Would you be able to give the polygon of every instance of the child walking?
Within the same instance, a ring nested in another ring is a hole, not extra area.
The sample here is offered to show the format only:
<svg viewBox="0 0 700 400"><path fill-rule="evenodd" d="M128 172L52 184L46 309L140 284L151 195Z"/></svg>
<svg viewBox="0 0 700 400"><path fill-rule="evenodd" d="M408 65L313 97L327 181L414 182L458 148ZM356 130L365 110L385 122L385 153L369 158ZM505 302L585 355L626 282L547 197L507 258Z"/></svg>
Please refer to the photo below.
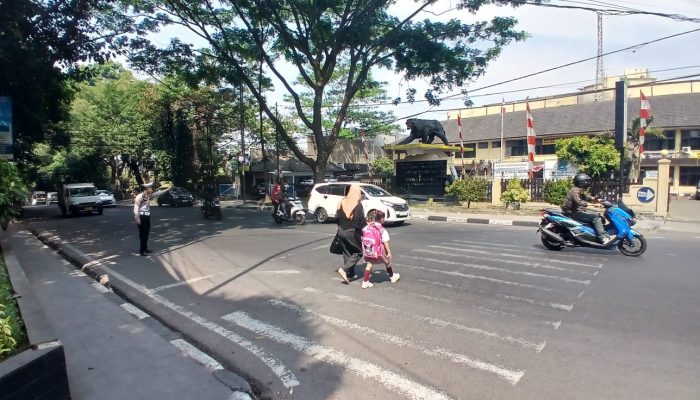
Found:
<svg viewBox="0 0 700 400"><path fill-rule="evenodd" d="M369 280L373 264L384 264L391 281L393 283L397 282L400 278L400 274L393 272L392 265L392 251L391 251L389 234L383 226L385 215L382 211L376 211L370 214L368 224L363 230L362 241L363 253L366 265L363 282L361 287L364 289L374 286Z"/></svg>

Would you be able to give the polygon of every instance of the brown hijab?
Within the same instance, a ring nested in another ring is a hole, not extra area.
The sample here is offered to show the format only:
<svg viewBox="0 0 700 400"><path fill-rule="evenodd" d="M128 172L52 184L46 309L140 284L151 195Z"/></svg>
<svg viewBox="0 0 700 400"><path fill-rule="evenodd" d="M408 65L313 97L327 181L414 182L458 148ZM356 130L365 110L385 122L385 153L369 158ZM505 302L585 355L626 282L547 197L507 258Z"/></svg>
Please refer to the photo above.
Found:
<svg viewBox="0 0 700 400"><path fill-rule="evenodd" d="M354 210L360 202L362 198L362 193L360 185L356 184L352 184L349 189L348 193L342 200L339 205L339 210L345 213L348 219L352 219L352 215Z"/></svg>

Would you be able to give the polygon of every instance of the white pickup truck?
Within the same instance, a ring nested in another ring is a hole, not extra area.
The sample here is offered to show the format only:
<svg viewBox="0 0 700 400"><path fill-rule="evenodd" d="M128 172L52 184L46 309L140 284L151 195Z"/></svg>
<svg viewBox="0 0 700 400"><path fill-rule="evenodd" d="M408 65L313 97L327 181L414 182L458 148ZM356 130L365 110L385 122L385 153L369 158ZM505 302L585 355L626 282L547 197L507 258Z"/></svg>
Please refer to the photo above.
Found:
<svg viewBox="0 0 700 400"><path fill-rule="evenodd" d="M91 183L78 183L74 184L62 184L58 192L59 200L58 204L64 217L69 213L75 217L81 213L89 213L96 212L101 216L103 213L103 206L98 194L95 186Z"/></svg>

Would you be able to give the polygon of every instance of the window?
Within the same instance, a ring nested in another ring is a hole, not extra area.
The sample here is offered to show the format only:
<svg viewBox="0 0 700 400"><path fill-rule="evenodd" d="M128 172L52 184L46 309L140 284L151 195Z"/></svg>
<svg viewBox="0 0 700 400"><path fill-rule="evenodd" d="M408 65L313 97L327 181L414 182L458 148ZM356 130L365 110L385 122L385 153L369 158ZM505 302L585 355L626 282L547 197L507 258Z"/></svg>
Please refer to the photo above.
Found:
<svg viewBox="0 0 700 400"><path fill-rule="evenodd" d="M464 158L476 158L476 155L475 144L465 144ZM460 152L458 150L455 154L455 158L461 159L460 158L462 157ZM471 147L471 150L467 149Z"/></svg>
<svg viewBox="0 0 700 400"><path fill-rule="evenodd" d="M700 150L700 130L681 130L681 147L690 147L694 150Z"/></svg>
<svg viewBox="0 0 700 400"><path fill-rule="evenodd" d="M658 137L645 135L644 148L645 151L655 151L668 150L673 151L675 148L675 131L664 131L662 136Z"/></svg>
<svg viewBox="0 0 700 400"><path fill-rule="evenodd" d="M320 186L316 187L315 191L323 195L328 193L328 190L330 185L322 185L324 186Z"/></svg>
<svg viewBox="0 0 700 400"><path fill-rule="evenodd" d="M556 154L556 145L550 140L549 139L546 143L548 144L543 144L543 140L542 139L538 139L536 140L536 144L535 153L538 154L547 155Z"/></svg>
<svg viewBox="0 0 700 400"><path fill-rule="evenodd" d="M527 140L511 140L506 142L506 155L514 157L517 156L523 156L527 155Z"/></svg>
<svg viewBox="0 0 700 400"><path fill-rule="evenodd" d="M349 190L349 185L335 184L331 184L327 193L329 195L339 196L344 197L346 194L347 190Z"/></svg>
<svg viewBox="0 0 700 400"><path fill-rule="evenodd" d="M94 187L81 187L79 188L71 188L69 189L71 198L72 197L76 197L95 196L97 195L96 190Z"/></svg>
<svg viewBox="0 0 700 400"><path fill-rule="evenodd" d="M680 185L685 186L696 186L700 178L700 167L686 167L680 166Z"/></svg>
<svg viewBox="0 0 700 400"><path fill-rule="evenodd" d="M501 148L501 142L499 141L495 141L491 142L491 148Z"/></svg>
<svg viewBox="0 0 700 400"><path fill-rule="evenodd" d="M478 145L478 149L488 149L489 145L488 147L488 142L479 142Z"/></svg>

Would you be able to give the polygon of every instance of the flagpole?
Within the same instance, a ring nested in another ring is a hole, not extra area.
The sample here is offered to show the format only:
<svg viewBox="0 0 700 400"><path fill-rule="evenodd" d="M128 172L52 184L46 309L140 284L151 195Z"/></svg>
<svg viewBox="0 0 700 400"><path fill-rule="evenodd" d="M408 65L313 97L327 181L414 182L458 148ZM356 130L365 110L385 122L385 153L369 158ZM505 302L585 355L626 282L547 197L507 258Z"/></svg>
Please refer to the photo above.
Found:
<svg viewBox="0 0 700 400"><path fill-rule="evenodd" d="M504 123L505 105L504 98L502 102L501 113L501 121L500 142L500 161L502 164L504 157L504 153L505 149L504 142Z"/></svg>

